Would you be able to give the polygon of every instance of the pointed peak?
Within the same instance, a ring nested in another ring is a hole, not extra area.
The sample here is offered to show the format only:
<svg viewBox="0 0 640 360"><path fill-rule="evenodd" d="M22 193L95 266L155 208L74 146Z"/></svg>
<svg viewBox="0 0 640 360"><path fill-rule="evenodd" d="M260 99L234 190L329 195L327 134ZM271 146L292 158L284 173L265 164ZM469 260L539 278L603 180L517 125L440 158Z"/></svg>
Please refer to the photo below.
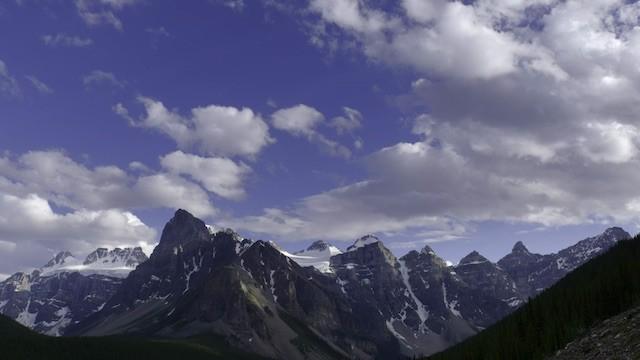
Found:
<svg viewBox="0 0 640 360"><path fill-rule="evenodd" d="M163 249L171 249L179 244L185 244L194 240L205 241L209 241L211 236L204 222L183 209L178 209L175 213L173 218L165 225L160 239L159 246Z"/></svg>
<svg viewBox="0 0 640 360"><path fill-rule="evenodd" d="M232 237L235 241L240 242L242 242L244 239L234 230L230 228L224 228L226 229L222 230L223 233L228 235ZM272 243L271 240L270 243Z"/></svg>
<svg viewBox="0 0 640 360"><path fill-rule="evenodd" d="M435 252L430 246L426 245L422 248L421 253L426 255L435 256L436 254Z"/></svg>
<svg viewBox="0 0 640 360"><path fill-rule="evenodd" d="M331 245L325 241L323 240L316 240L318 241L314 241L311 245L307 247L306 251L321 251L326 249L330 247Z"/></svg>
<svg viewBox="0 0 640 360"><path fill-rule="evenodd" d="M174 214L174 218L190 218L194 217L192 214L187 211L183 209L178 209Z"/></svg>
<svg viewBox="0 0 640 360"><path fill-rule="evenodd" d="M514 253L530 253L522 241L519 241L513 246L512 251Z"/></svg>
<svg viewBox="0 0 640 360"><path fill-rule="evenodd" d="M615 241L623 240L631 238L631 235L622 228L620 227L611 227L607 229L600 235L610 238Z"/></svg>
<svg viewBox="0 0 640 360"><path fill-rule="evenodd" d="M376 236L369 234L368 234L356 240L353 245L352 245L347 248L347 252L356 250L359 248L372 244L379 243L380 241Z"/></svg>
<svg viewBox="0 0 640 360"><path fill-rule="evenodd" d="M459 266L462 265L468 265L484 263L488 263L490 261L489 260L476 251L473 251L467 255L460 260Z"/></svg>

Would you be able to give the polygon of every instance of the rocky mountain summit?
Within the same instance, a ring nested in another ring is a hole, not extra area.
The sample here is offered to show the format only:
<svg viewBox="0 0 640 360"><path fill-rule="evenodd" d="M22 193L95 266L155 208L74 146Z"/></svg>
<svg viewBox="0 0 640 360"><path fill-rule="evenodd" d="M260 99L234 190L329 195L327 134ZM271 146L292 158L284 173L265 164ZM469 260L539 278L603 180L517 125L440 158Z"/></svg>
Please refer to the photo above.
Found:
<svg viewBox="0 0 640 360"><path fill-rule="evenodd" d="M544 255L530 253L521 241L516 243L511 253L499 260L496 264L504 269L515 282L516 286L522 298L533 297L556 282L574 269L609 249L619 241L631 238L630 234L618 227L613 227L596 236L587 238L571 246L556 253Z"/></svg>
<svg viewBox="0 0 640 360"><path fill-rule="evenodd" d="M102 308L106 302L116 291L124 278L139 264L147 260L141 248L112 249L100 248L90 254L83 260L76 258L68 251L59 252L43 266L28 273L20 272L14 274L0 284L0 313L5 315L41 333L58 336L63 334L67 326L83 319Z"/></svg>

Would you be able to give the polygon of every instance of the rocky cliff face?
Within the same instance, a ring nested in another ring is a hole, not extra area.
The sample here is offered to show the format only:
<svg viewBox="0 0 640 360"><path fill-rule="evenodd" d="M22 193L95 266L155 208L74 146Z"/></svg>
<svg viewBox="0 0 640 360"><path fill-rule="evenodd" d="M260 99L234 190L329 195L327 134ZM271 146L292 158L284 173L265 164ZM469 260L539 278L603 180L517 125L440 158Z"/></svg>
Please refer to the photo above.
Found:
<svg viewBox="0 0 640 360"><path fill-rule="evenodd" d="M605 230L602 234L585 239L557 253L544 255L530 253L521 242L516 243L511 253L499 260L497 264L508 273L515 282L521 297L525 298L534 296L553 284L570 272L582 264L606 251L618 241L630 238L630 234L618 227L613 227Z"/></svg>
<svg viewBox="0 0 640 360"><path fill-rule="evenodd" d="M566 345L564 349L559 351L553 356L549 357L548 360L592 360L615 359L640 359L640 306L623 313L608 319L590 329L580 338Z"/></svg>
<svg viewBox="0 0 640 360"><path fill-rule="evenodd" d="M145 261L146 257L140 248L111 250L99 249L92 253L83 261L75 258L67 251L56 254L46 265L29 273L18 272L0 284L0 313L5 315L39 332L57 336L62 335L69 325L76 323L101 309L109 298L116 292L125 276L140 263Z"/></svg>
<svg viewBox="0 0 640 360"><path fill-rule="evenodd" d="M72 329L73 333L91 335L130 333L176 337L186 337L211 333L222 335L233 345L275 358L302 359L312 356L328 358L369 358L384 351L384 341L376 343L365 337L368 330L365 323L356 318L350 305L340 294L339 286L317 271L301 267L267 242L242 239L231 231L219 231L211 234L202 222L180 209L165 227L160 242L149 259L130 274L118 291L102 310ZM394 342L394 338L387 335L389 341Z"/></svg>

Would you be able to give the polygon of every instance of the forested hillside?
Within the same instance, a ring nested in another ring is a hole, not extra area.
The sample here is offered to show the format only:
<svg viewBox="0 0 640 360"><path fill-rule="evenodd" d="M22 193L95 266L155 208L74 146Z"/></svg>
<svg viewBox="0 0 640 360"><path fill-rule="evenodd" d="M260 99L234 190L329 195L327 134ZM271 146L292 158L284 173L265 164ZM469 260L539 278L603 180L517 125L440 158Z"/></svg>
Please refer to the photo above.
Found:
<svg viewBox="0 0 640 360"><path fill-rule="evenodd" d="M581 266L508 317L475 336L441 353L428 357L433 360L469 359L522 360L542 359L553 354L574 339L582 335L592 326L610 317L625 311L640 302L640 236L629 240L621 241L606 253Z"/></svg>

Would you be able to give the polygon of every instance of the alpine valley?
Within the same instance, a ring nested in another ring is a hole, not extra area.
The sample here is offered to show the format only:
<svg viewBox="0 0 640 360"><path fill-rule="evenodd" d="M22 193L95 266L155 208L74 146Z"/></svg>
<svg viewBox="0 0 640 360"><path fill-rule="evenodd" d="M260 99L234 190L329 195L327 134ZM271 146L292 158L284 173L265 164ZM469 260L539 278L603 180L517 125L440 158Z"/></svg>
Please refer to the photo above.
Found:
<svg viewBox="0 0 640 360"><path fill-rule="evenodd" d="M222 338L228 346L269 358L282 359L393 359L434 354L466 339L497 322L577 268L630 236L622 228L613 227L596 236L585 239L557 253L543 255L531 253L521 242L516 243L511 252L494 264L474 250L455 265L449 265L427 246L419 251L412 251L398 258L374 235L363 236L343 251L323 241L316 241L304 250L290 254L271 242L246 240L230 229L218 231L183 210L178 210L164 228L159 243L148 258L140 248L98 249L82 260L62 251L45 265L30 272L18 272L0 284L0 313L40 333L58 336L87 336L128 335L177 340Z"/></svg>

